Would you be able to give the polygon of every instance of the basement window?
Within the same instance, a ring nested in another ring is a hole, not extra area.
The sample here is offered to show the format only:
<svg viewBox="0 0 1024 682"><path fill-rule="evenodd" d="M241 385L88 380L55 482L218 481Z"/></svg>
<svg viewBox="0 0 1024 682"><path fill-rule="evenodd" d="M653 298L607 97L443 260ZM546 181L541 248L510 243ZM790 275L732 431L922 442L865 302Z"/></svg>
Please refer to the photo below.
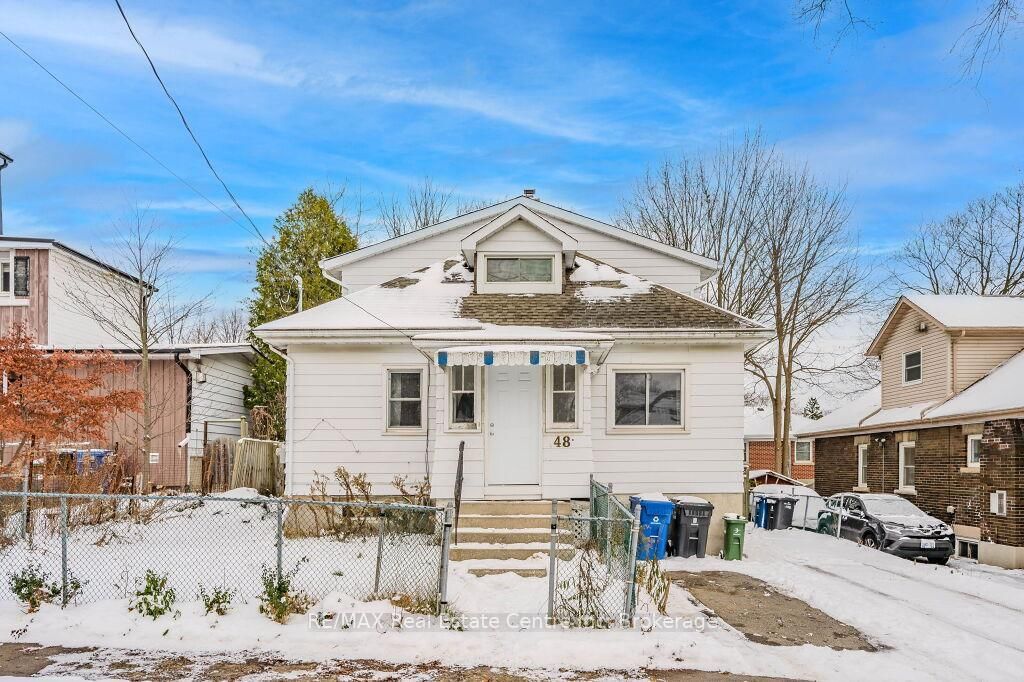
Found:
<svg viewBox="0 0 1024 682"><path fill-rule="evenodd" d="M957 544L957 555L958 557L974 561L978 561L979 551L979 543L973 541L962 539L958 539Z"/></svg>

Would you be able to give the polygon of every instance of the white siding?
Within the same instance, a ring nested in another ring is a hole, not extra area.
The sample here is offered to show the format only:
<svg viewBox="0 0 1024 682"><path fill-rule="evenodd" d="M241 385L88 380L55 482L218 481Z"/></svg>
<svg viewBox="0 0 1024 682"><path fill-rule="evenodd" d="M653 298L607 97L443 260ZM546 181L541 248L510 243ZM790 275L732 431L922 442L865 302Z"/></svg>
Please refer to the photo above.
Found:
<svg viewBox="0 0 1024 682"><path fill-rule="evenodd" d="M570 434L573 440L570 448L554 448L555 432L543 432L541 491L543 497L586 497L590 472L623 494L654 490L670 493L741 493L743 488L743 368L741 345L646 344L621 342L610 353L607 364L643 366L673 364L687 366L687 433L635 434L607 434L606 401L607 365L585 373L581 381L582 431ZM293 459L287 478L293 495L307 491L315 471L330 476L339 465L368 475L377 493L393 493L390 482L396 474L421 479L430 464L434 497L452 497L460 441L465 441L464 498L477 500L485 495L483 434L447 431L445 404L447 397L445 373L436 367L430 373L427 422L429 434L385 435L383 370L390 365L426 367L426 359L408 345L371 346L291 346L290 353L293 362L292 427L288 437Z"/></svg>
<svg viewBox="0 0 1024 682"><path fill-rule="evenodd" d="M189 367L193 375L192 395L191 430L189 437L189 455L200 457L203 453L203 433L205 420L238 419L247 415L243 400L244 387L251 384L250 360L242 354L212 354L202 356L201 362L191 361ZM237 439L240 435L240 427L233 424L210 424L208 428L208 440L212 441L221 438ZM205 374L206 380L200 383L195 380L195 375L199 370Z"/></svg>
<svg viewBox="0 0 1024 682"><path fill-rule="evenodd" d="M548 217L551 223L578 240L578 252L606 262L613 266L680 292L688 293L693 291L700 281L700 272L697 266L633 243L617 239L576 224ZM342 273L343 284L351 292L386 281L448 258L458 257L461 252L460 241L481 226L482 222L458 228L446 233L427 238L363 260L344 267ZM490 237L487 242L498 239L503 230Z"/></svg>
<svg viewBox="0 0 1024 682"><path fill-rule="evenodd" d="M561 244L547 234L526 222L518 219L477 244L478 252L526 253L540 251L548 253L561 248Z"/></svg>
<svg viewBox="0 0 1024 682"><path fill-rule="evenodd" d="M71 287L76 287L76 278L71 256L59 248L50 249L49 274L48 339L50 345L68 347L104 347L113 348L126 346L125 341L109 334L93 319L77 310L76 306L69 300L67 290ZM95 266L83 262L84 267L95 268Z"/></svg>

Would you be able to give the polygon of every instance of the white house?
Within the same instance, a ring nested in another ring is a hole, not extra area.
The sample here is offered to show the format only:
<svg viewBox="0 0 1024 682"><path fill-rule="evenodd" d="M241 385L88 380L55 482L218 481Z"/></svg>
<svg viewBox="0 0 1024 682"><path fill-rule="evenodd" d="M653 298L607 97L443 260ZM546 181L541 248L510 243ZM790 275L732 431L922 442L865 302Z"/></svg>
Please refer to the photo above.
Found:
<svg viewBox="0 0 1024 682"><path fill-rule="evenodd" d="M653 491L701 495L716 504L716 514L742 510L744 439L744 349L768 334L759 324L705 302L693 293L716 273L716 262L523 195L402 236L322 261L323 272L343 286L343 298L261 326L254 331L287 358L287 493L306 494L315 473L331 474L338 465L369 476L376 492L389 493L394 475L430 480L435 498L453 497L460 445L464 448L464 499L538 499L587 497L590 474L622 494Z"/></svg>

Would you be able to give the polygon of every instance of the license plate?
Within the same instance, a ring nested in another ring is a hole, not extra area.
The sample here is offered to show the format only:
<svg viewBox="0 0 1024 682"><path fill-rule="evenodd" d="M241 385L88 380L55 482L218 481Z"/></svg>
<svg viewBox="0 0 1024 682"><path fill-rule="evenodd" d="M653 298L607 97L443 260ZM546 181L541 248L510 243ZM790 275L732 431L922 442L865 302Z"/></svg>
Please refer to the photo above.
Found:
<svg viewBox="0 0 1024 682"><path fill-rule="evenodd" d="M936 545L934 539L921 539L921 549L934 549Z"/></svg>

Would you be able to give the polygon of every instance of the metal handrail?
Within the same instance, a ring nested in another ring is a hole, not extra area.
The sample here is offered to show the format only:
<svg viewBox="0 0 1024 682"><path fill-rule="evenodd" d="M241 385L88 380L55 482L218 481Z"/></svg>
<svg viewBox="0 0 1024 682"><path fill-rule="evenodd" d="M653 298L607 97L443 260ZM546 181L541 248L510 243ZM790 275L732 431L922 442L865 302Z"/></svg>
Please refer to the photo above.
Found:
<svg viewBox="0 0 1024 682"><path fill-rule="evenodd" d="M453 532L454 542L458 544L458 532L463 484L464 457L465 441L460 441L454 492L454 522Z"/></svg>

